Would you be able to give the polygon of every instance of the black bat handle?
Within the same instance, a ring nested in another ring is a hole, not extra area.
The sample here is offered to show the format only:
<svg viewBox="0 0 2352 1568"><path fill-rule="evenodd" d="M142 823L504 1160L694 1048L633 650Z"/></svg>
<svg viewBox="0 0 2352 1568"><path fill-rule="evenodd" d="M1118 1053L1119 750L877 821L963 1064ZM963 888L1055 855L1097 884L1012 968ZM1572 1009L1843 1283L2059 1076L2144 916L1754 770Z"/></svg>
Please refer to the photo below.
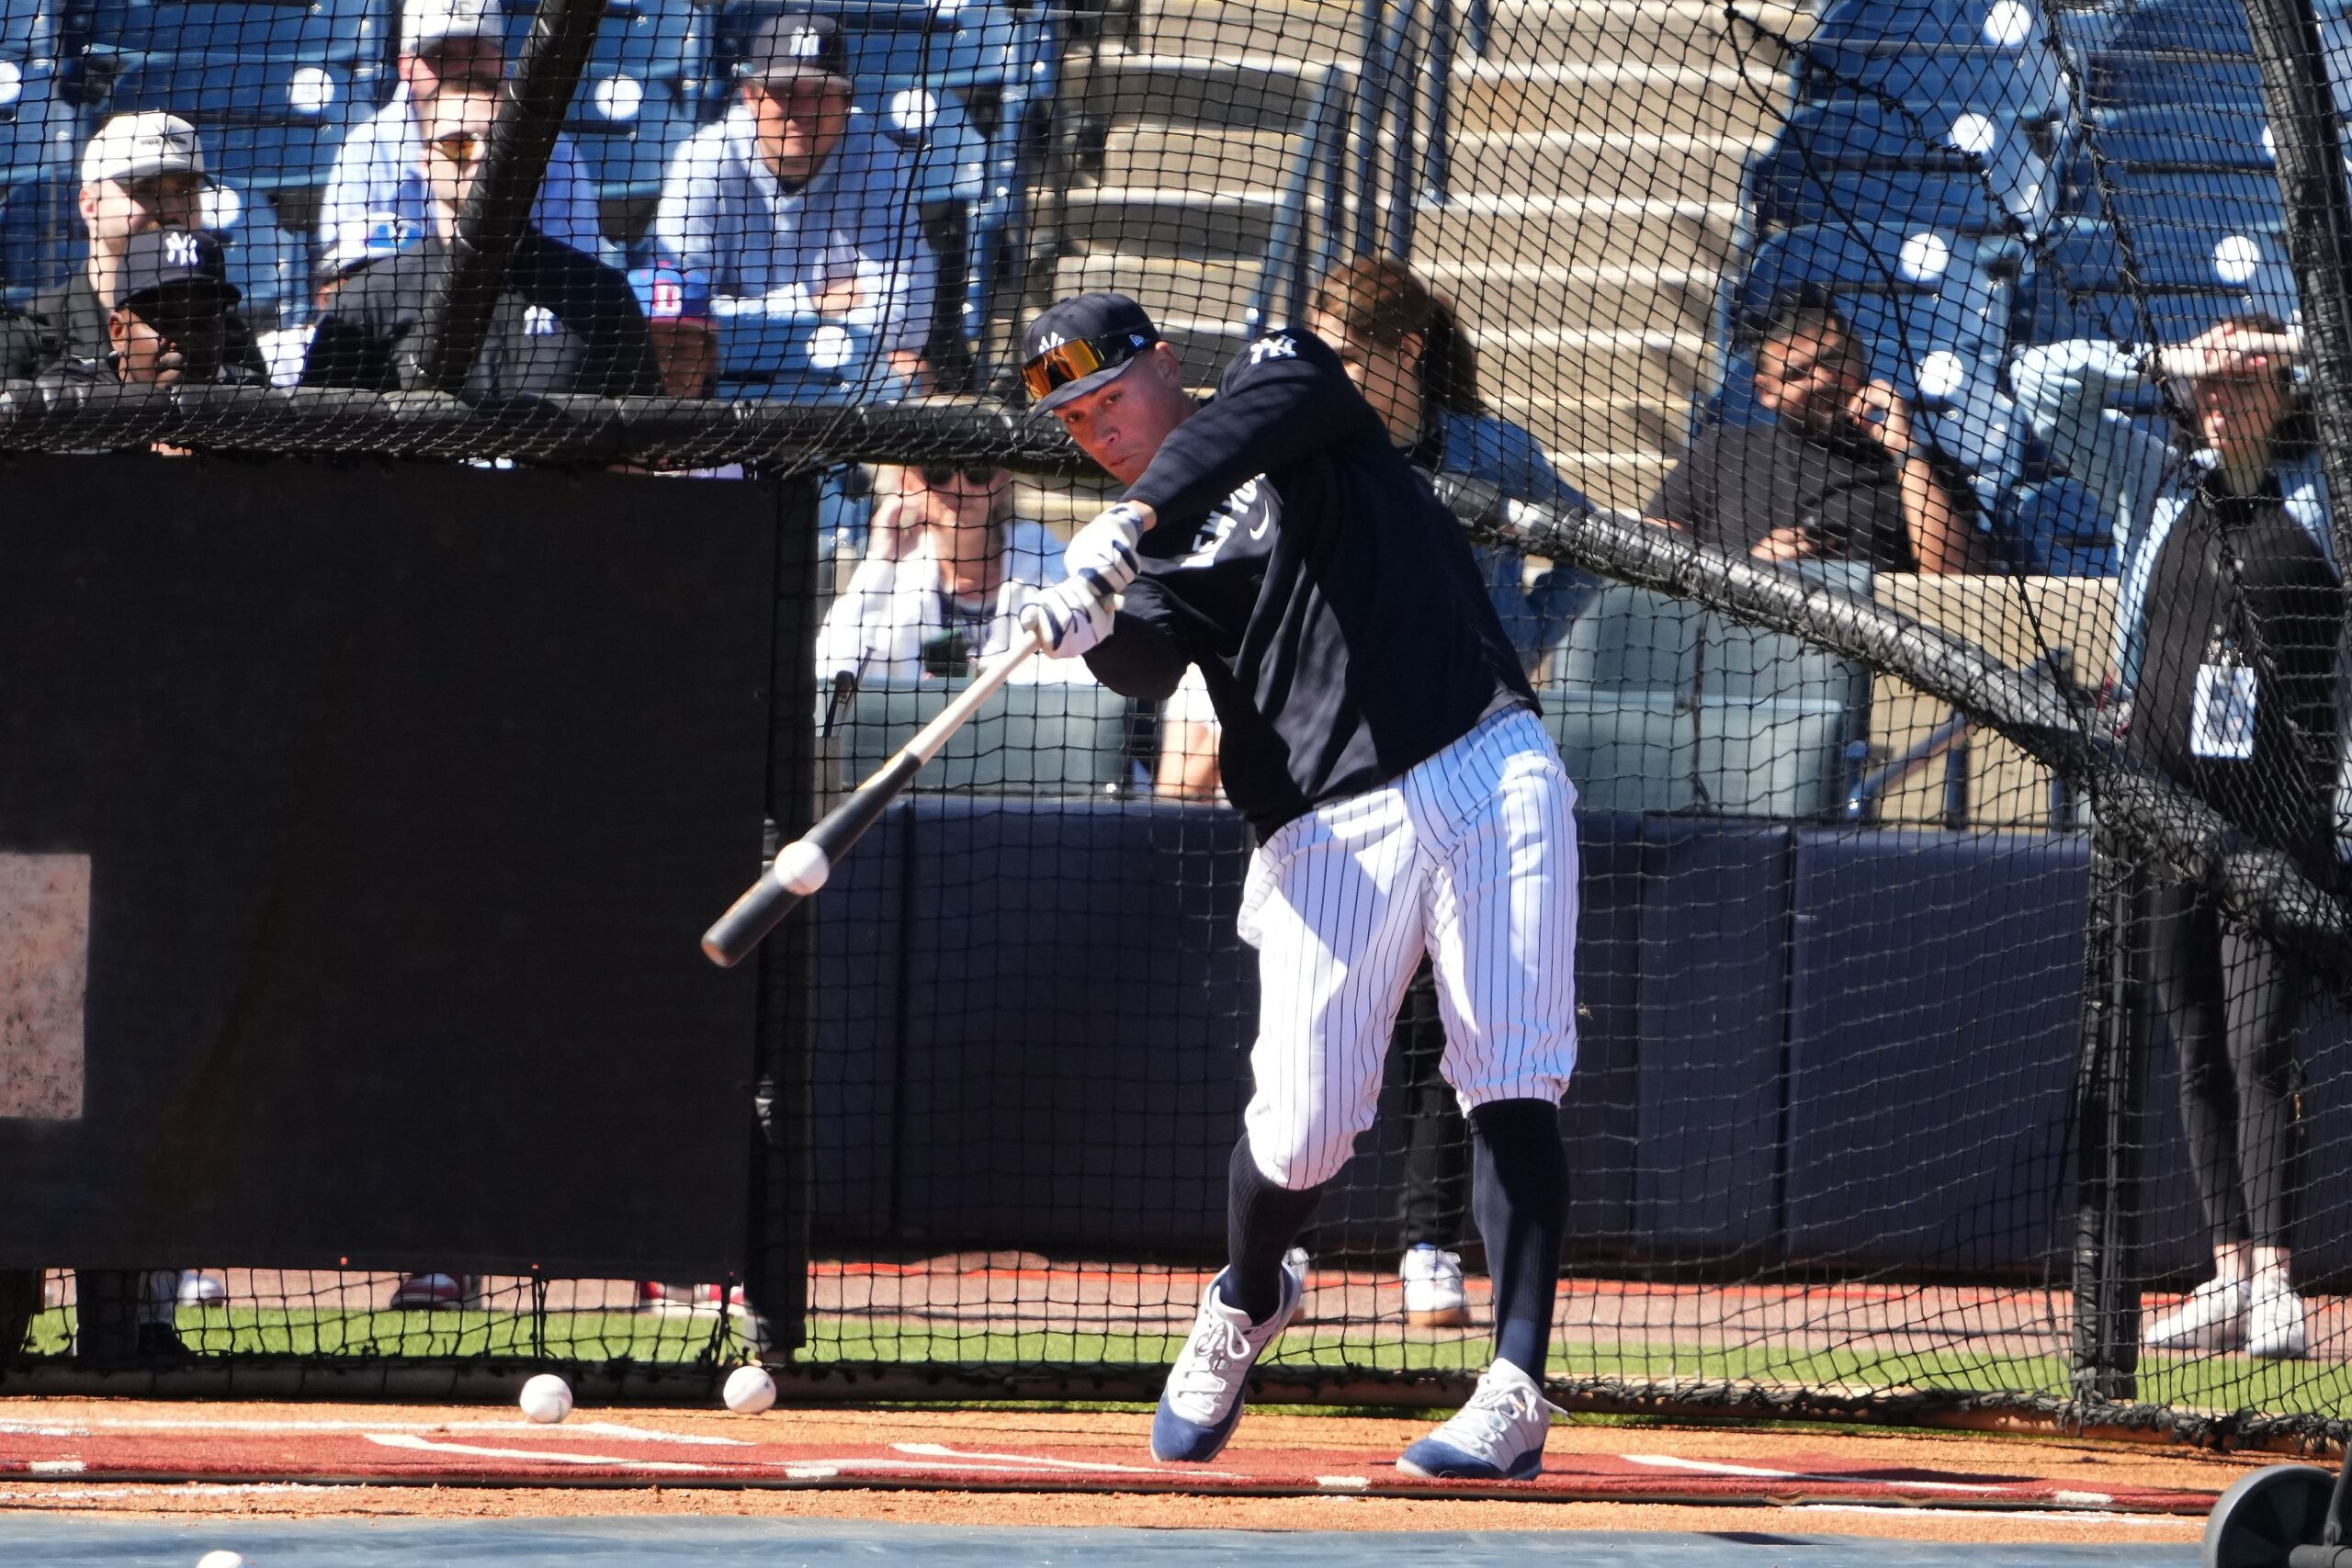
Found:
<svg viewBox="0 0 2352 1568"><path fill-rule="evenodd" d="M882 814L920 769L924 759L908 750L901 752L819 822L807 835L784 847L759 879L703 935L702 949L712 962L723 967L734 967L806 897L825 885L831 869Z"/></svg>

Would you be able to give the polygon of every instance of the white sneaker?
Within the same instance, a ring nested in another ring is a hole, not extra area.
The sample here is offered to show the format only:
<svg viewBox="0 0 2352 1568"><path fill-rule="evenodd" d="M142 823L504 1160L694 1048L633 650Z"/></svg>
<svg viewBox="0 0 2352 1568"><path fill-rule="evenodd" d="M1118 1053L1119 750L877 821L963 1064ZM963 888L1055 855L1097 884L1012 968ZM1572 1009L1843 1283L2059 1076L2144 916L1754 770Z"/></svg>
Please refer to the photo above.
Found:
<svg viewBox="0 0 2352 1568"><path fill-rule="evenodd" d="M1419 1243L1405 1253L1400 1269L1407 1320L1415 1326L1462 1326L1471 1322L1459 1254Z"/></svg>
<svg viewBox="0 0 2352 1568"><path fill-rule="evenodd" d="M1155 1416L1151 1438L1152 1457L1162 1461L1203 1462L1214 1458L1227 1441L1243 1410L1247 1379L1260 1354L1283 1329L1298 1307L1301 1293L1298 1279L1286 1268L1282 1272L1283 1300L1266 1322L1252 1325L1247 1314L1225 1303L1221 1294L1222 1271L1204 1290L1192 1334L1171 1370Z"/></svg>
<svg viewBox="0 0 2352 1568"><path fill-rule="evenodd" d="M228 1292L222 1281L198 1269L183 1269L179 1275L176 1291L177 1304L198 1306L226 1302Z"/></svg>
<svg viewBox="0 0 2352 1568"><path fill-rule="evenodd" d="M1310 1255L1304 1247L1294 1247L1283 1256L1283 1268L1296 1281L1301 1296L1301 1310L1303 1314L1305 1294L1308 1287L1307 1276L1311 1266Z"/></svg>
<svg viewBox="0 0 2352 1568"><path fill-rule="evenodd" d="M2154 1321L2143 1339L2143 1348L2223 1351L2239 1349L2246 1343L2251 1293L2246 1281L2214 1279L2196 1288L2179 1307Z"/></svg>
<svg viewBox="0 0 2352 1568"><path fill-rule="evenodd" d="M1490 1365L1463 1410L1403 1452L1397 1467L1409 1474L1429 1478L1487 1480L1527 1480L1539 1474L1551 1416L1561 1413L1548 1403L1525 1371L1499 1358Z"/></svg>
<svg viewBox="0 0 2352 1568"><path fill-rule="evenodd" d="M2263 1281L2252 1289L2245 1343L2247 1353L2253 1357L2280 1359L2301 1359L2308 1356L2308 1334L2304 1305L2290 1285Z"/></svg>

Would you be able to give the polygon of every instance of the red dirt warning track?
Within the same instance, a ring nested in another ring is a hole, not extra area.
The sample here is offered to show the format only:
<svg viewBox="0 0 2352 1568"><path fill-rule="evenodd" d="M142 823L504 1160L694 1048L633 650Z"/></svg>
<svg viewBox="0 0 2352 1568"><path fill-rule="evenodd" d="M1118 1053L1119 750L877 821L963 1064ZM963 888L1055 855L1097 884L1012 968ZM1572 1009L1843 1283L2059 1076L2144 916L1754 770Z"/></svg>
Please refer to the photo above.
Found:
<svg viewBox="0 0 2352 1568"><path fill-rule="evenodd" d="M1353 1495L1567 1502L1677 1502L1714 1506L1843 1503L1960 1509L2201 1515L2212 1505L2213 1490L2126 1483L2107 1476L2087 1484L2026 1473L1898 1466L1860 1459L1803 1433L1783 1434L1769 1452L1730 1460L1672 1452L1652 1434L1628 1429L1617 1452L1554 1451L1538 1481L1489 1483L1419 1481L1359 1447L1234 1449L1208 1466L1158 1465L1138 1446L1044 1431L993 1436L941 1429L932 1438L797 1440L789 1412L742 1423L743 1437L580 1416L560 1426L537 1426L513 1417L431 1421L345 1410L289 1419L43 1415L21 1408L0 1419L0 1475L95 1483L210 1481L501 1487L560 1485L785 1490L900 1489L1259 1496Z"/></svg>

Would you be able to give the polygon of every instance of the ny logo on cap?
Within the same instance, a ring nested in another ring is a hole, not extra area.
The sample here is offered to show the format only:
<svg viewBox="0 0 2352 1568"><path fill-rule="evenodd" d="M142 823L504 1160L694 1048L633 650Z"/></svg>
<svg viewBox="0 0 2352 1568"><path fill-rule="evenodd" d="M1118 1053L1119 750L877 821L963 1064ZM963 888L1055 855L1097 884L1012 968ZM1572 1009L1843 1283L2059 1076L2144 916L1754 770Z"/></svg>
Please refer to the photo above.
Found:
<svg viewBox="0 0 2352 1568"><path fill-rule="evenodd" d="M185 231L166 231L164 237L164 254L166 265L178 267L195 267L200 265L200 253L196 234Z"/></svg>
<svg viewBox="0 0 2352 1568"><path fill-rule="evenodd" d="M811 60L819 58L822 51L823 41L821 35L814 29L803 29L794 32L788 43L788 51L794 59Z"/></svg>
<svg viewBox="0 0 2352 1568"><path fill-rule="evenodd" d="M1064 345L1069 340L1057 333L1049 333L1046 336L1037 346L1036 352L1040 354L1046 353Z"/></svg>

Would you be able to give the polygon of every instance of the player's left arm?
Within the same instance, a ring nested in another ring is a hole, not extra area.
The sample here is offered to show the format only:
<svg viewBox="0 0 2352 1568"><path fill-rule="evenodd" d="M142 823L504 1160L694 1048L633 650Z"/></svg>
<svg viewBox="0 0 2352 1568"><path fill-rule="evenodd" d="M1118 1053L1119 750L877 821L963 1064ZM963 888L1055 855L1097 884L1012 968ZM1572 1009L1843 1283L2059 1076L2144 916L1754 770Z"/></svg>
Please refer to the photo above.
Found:
<svg viewBox="0 0 2352 1568"><path fill-rule="evenodd" d="M1340 440L1368 434L1385 439L1376 415L1362 399L1331 350L1305 330L1286 329L1261 337L1237 355L1221 378L1216 396L1166 437L1148 468L1127 491L1126 500L1150 507L1158 516L1185 526L1197 523L1238 486L1265 472L1281 468Z"/></svg>

